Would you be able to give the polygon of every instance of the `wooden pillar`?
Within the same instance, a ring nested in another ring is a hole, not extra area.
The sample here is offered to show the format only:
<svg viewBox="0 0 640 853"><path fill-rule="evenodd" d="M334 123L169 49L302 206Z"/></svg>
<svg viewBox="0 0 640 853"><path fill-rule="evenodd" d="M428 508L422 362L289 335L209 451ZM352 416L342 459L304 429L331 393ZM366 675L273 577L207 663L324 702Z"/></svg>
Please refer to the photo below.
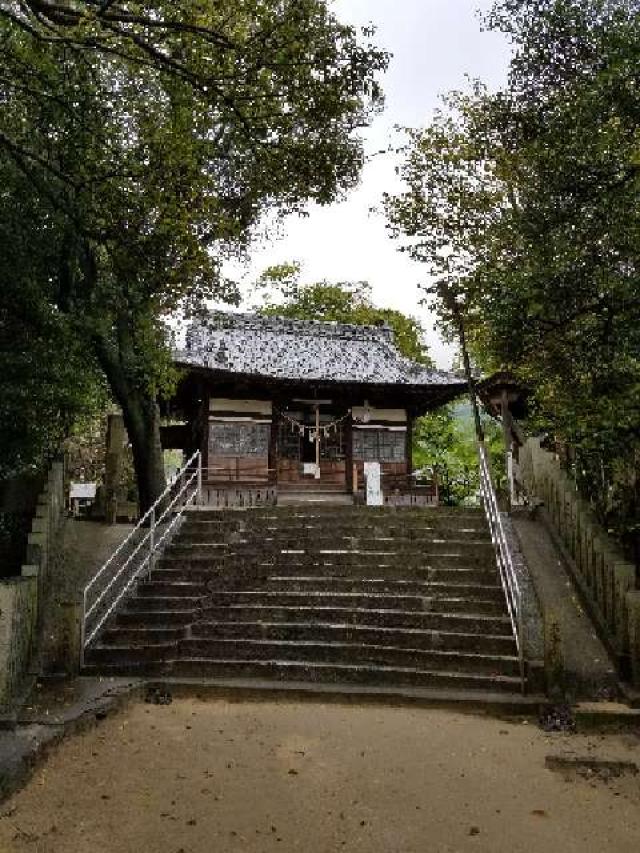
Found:
<svg viewBox="0 0 640 853"><path fill-rule="evenodd" d="M280 425L280 421L275 401L272 402L272 415L269 440L268 457L268 482L271 484L277 484L278 476L278 436Z"/></svg>
<svg viewBox="0 0 640 853"><path fill-rule="evenodd" d="M345 419L345 454L346 476L346 488L348 493L352 494L354 490L353 453L353 420L351 414Z"/></svg>
<svg viewBox="0 0 640 853"><path fill-rule="evenodd" d="M413 416L411 412L407 410L407 420L406 424L407 428L406 435L406 457L407 475L411 478L413 466L412 441L413 437ZM408 482L413 483L412 478Z"/></svg>
<svg viewBox="0 0 640 853"><path fill-rule="evenodd" d="M210 402L211 394L208 386L203 386L201 392L201 406L199 415L200 427L199 446L202 456L202 468L205 481L209 480L209 444L210 422L211 406Z"/></svg>
<svg viewBox="0 0 640 853"><path fill-rule="evenodd" d="M315 453L316 467L315 478L320 480L320 416L319 405L315 405L315 444L316 442Z"/></svg>

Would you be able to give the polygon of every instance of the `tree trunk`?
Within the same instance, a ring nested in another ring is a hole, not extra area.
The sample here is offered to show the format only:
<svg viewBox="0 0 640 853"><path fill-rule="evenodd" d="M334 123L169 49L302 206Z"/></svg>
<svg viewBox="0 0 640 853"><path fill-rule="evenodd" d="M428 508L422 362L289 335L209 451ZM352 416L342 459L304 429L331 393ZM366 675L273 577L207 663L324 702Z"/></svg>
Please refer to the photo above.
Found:
<svg viewBox="0 0 640 853"><path fill-rule="evenodd" d="M166 480L164 470L164 462L160 436L160 416L157 401L145 397L138 392L119 400L132 450L137 483L141 516L149 509L166 488Z"/></svg>
<svg viewBox="0 0 640 853"><path fill-rule="evenodd" d="M166 486L163 455L160 436L160 415L157 401L128 376L119 353L110 342L101 337L95 337L93 342L97 358L104 372L114 396L121 408L128 437L131 444L138 491L140 514L144 514L163 492Z"/></svg>

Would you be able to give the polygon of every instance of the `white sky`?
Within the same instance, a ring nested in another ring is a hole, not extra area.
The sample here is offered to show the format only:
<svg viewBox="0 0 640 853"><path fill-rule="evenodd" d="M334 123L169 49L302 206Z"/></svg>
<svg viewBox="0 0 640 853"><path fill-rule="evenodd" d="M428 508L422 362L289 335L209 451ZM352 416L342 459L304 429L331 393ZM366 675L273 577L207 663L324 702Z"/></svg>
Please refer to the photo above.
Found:
<svg viewBox="0 0 640 853"><path fill-rule="evenodd" d="M382 82L386 96L386 108L367 133L367 151L372 153L384 148L395 139L394 125L419 126L427 123L443 92L465 87L466 75L481 79L491 87L501 86L505 78L509 54L508 44L499 34L482 32L478 10L489 10L491 0L333 0L334 9L341 20L359 26L373 23L377 28L375 43L393 54L389 69ZM379 206L383 192L393 190L399 186L394 170L396 158L390 154L374 159L365 166L359 187L344 201L324 208L312 204L307 218L291 217L287 222L282 237L254 250L250 265L242 270L247 285L267 266L294 260L302 263L302 282L366 280L372 285L374 302L380 306L396 308L420 318L426 328L429 349L438 366L447 369L451 364L453 351L439 338L427 309L419 304L422 271L419 265L400 253L385 231L383 214L370 214L370 207Z"/></svg>

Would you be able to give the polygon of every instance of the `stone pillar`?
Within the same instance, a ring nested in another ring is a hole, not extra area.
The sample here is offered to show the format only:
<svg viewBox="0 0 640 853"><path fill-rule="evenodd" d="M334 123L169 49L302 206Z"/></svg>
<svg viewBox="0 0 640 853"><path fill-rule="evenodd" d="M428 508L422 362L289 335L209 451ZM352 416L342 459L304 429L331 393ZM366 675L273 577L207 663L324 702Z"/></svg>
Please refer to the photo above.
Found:
<svg viewBox="0 0 640 853"><path fill-rule="evenodd" d="M122 414L110 414L108 419L105 466L105 520L110 524L115 524L117 517L117 493L120 477L124 444L126 435Z"/></svg>
<svg viewBox="0 0 640 853"><path fill-rule="evenodd" d="M630 664L633 686L640 689L640 591L636 591L628 592L626 597L628 618L628 629L630 660Z"/></svg>
<svg viewBox="0 0 640 853"><path fill-rule="evenodd" d="M9 706L16 692L21 686L33 653L36 628L38 598L37 580L35 576L2 579L0 586L0 709Z"/></svg>
<svg viewBox="0 0 640 853"><path fill-rule="evenodd" d="M49 639L47 669L58 674L77 675L80 667L80 659L82 635L82 609L80 601L60 601L55 603L55 616L52 628L52 635Z"/></svg>

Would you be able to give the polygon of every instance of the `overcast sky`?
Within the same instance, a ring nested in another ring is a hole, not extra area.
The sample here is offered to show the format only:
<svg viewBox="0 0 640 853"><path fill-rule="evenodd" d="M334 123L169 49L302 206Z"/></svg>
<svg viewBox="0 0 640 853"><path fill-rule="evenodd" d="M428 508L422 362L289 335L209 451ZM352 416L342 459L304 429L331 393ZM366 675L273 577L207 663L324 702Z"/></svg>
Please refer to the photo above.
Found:
<svg viewBox="0 0 640 853"><path fill-rule="evenodd" d="M334 0L333 5L339 19L359 26L373 23L377 28L375 43L394 54L383 82L387 107L367 133L367 150L374 153L395 139L394 125L421 126L427 123L443 92L465 86L465 75L480 78L491 87L499 87L505 79L509 53L507 44L500 35L481 31L479 10L488 10L491 0ZM372 286L374 301L381 306L396 308L419 317L425 325L430 350L439 367L447 369L451 365L452 351L439 339L427 309L419 305L422 268L398 252L385 230L383 216L369 213L372 206L379 206L382 194L397 187L394 155L374 158L365 168L360 185L344 202L323 208L311 206L309 218L289 218L282 237L254 251L251 265L244 270L245 282L251 282L266 266L293 260L302 263L302 281L337 280L368 280Z"/></svg>

